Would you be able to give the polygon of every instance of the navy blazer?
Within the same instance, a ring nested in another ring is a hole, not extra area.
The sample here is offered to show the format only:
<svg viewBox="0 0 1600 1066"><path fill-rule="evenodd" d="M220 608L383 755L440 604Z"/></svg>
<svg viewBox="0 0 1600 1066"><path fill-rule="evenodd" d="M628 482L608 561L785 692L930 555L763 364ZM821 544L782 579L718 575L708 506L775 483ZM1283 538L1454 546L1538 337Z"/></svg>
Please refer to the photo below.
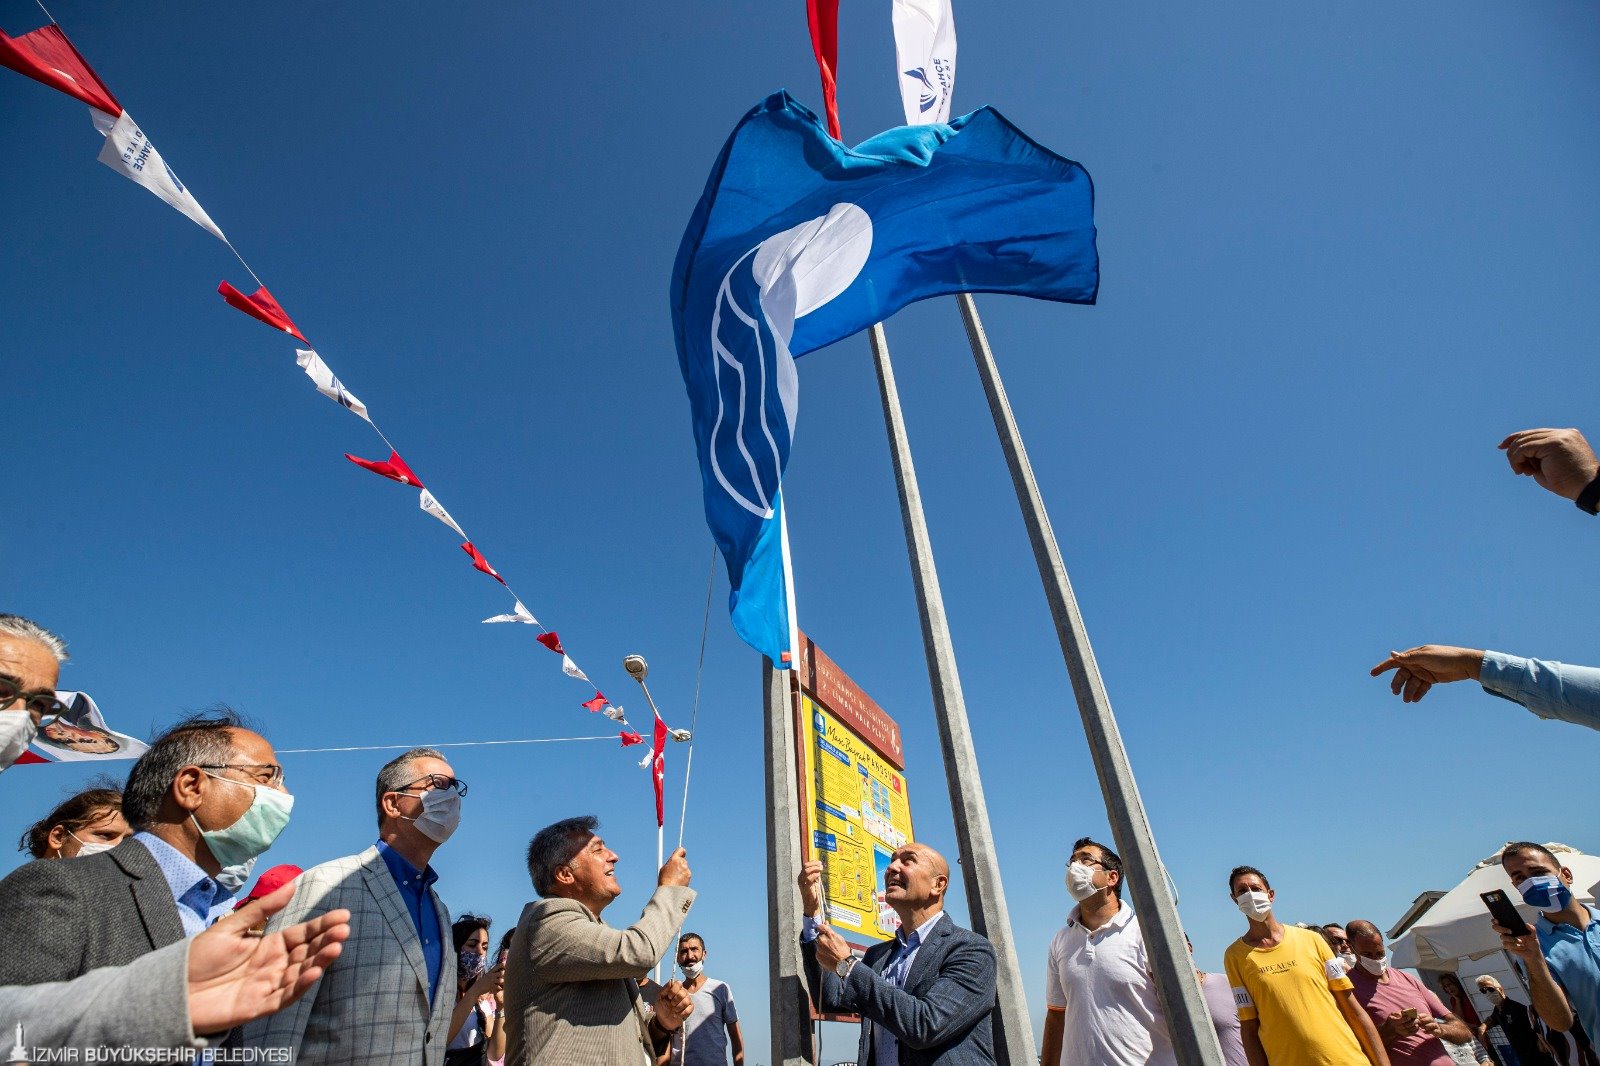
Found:
<svg viewBox="0 0 1600 1066"><path fill-rule="evenodd" d="M857 1061L864 1066L990 1066L995 1063L991 1018L996 1004L996 958L992 945L981 935L956 925L947 914L937 922L917 951L903 989L897 989L881 975L898 947L896 939L873 945L845 980L817 965L814 942L803 945L809 984L823 1013L855 1013L863 1018ZM874 1058L874 1027L886 1026L899 1042L899 1063L877 1063Z"/></svg>

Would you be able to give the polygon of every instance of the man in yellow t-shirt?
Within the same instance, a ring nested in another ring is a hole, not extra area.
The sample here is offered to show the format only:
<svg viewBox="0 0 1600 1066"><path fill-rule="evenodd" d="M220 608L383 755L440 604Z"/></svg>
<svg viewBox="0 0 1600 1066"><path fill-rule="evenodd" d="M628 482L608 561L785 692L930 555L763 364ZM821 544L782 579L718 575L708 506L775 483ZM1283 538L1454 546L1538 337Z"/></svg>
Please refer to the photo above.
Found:
<svg viewBox="0 0 1600 1066"><path fill-rule="evenodd" d="M1262 873L1251 866L1236 867L1229 876L1229 893L1250 922L1246 935L1228 947L1223 961L1241 1021L1241 1036L1250 1066L1376 1066L1389 1066L1388 1058L1369 1015L1356 1003L1343 963L1335 957L1323 936L1310 930L1283 926L1271 912L1275 894Z"/></svg>

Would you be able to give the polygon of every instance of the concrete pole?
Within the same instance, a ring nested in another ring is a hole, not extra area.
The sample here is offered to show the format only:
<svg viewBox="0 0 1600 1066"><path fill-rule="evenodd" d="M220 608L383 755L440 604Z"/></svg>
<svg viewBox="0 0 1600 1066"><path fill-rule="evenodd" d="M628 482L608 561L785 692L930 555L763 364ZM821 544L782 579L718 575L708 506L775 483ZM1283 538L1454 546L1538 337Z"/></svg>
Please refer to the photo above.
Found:
<svg viewBox="0 0 1600 1066"><path fill-rule="evenodd" d="M1019 501L1058 635L1105 803L1114 840L1124 865L1126 879L1154 969L1154 975L1179 1062L1185 1066L1225 1066L1187 947L1177 910L1076 600L1034 475L972 297L962 293L957 300Z"/></svg>
<svg viewBox="0 0 1600 1066"><path fill-rule="evenodd" d="M881 324L871 327L870 339L877 372L910 558L941 746L952 805L962 875L969 906L971 927L990 941L997 954L997 1006L994 1029L996 1058L999 1063L1032 1064L1038 1060L984 795L939 582L884 330Z"/></svg>
<svg viewBox="0 0 1600 1066"><path fill-rule="evenodd" d="M801 859L793 702L790 693L792 671L775 670L770 660L763 657L763 697L765 708L764 750L766 767L767 861L769 916L769 983L772 1062L775 1066L812 1066L813 1050L810 1005L800 945L801 924L798 882Z"/></svg>

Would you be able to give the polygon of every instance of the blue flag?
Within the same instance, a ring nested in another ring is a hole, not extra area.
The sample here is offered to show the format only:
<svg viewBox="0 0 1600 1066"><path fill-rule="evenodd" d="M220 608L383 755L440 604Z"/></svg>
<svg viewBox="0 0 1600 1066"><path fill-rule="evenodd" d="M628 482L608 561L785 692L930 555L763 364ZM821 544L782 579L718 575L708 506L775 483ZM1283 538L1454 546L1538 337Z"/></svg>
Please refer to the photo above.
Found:
<svg viewBox="0 0 1600 1066"><path fill-rule="evenodd" d="M1091 181L1084 168L1039 146L989 107L943 124L896 128L850 149L831 138L813 113L780 91L746 114L725 145L680 245L670 285L675 341L691 405L707 520L729 572L731 621L741 638L785 668L796 648L793 594L781 492L799 405L795 358L859 332L916 300L960 292L999 292L1074 303L1094 303L1099 281Z"/></svg>

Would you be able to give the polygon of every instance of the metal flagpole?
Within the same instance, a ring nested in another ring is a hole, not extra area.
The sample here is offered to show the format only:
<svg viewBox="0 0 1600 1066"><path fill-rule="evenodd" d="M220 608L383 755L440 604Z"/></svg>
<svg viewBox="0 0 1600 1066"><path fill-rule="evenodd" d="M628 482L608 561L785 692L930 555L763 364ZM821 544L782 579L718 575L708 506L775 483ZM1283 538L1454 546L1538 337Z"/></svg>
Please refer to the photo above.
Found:
<svg viewBox="0 0 1600 1066"><path fill-rule="evenodd" d="M664 825L658 822L657 847L657 866L658 872L664 865ZM662 971L662 961L659 957L655 969L654 980L658 985L662 983L661 979ZM655 774L655 768L652 763L651 773Z"/></svg>
<svg viewBox="0 0 1600 1066"><path fill-rule="evenodd" d="M925 517L883 326L877 323L869 333L881 393L918 605L942 753L950 792L962 874L973 929L990 940L997 954L997 991L996 1058L998 1062L1033 1063L1038 1059L981 781Z"/></svg>
<svg viewBox="0 0 1600 1066"><path fill-rule="evenodd" d="M797 802L796 742L790 684L793 670L775 670L770 659L763 658L764 744L766 783L770 1023L773 1066L810 1066L813 1060L810 1001L800 945L801 925L797 886L801 863L799 812Z"/></svg>
<svg viewBox="0 0 1600 1066"><path fill-rule="evenodd" d="M1223 1066L1224 1061L1187 947L1176 908L1120 734L1057 543L973 298L963 293L958 298L962 318L1015 487L1057 631L1106 806L1110 825L1153 965L1154 975L1179 1062L1186 1066Z"/></svg>

